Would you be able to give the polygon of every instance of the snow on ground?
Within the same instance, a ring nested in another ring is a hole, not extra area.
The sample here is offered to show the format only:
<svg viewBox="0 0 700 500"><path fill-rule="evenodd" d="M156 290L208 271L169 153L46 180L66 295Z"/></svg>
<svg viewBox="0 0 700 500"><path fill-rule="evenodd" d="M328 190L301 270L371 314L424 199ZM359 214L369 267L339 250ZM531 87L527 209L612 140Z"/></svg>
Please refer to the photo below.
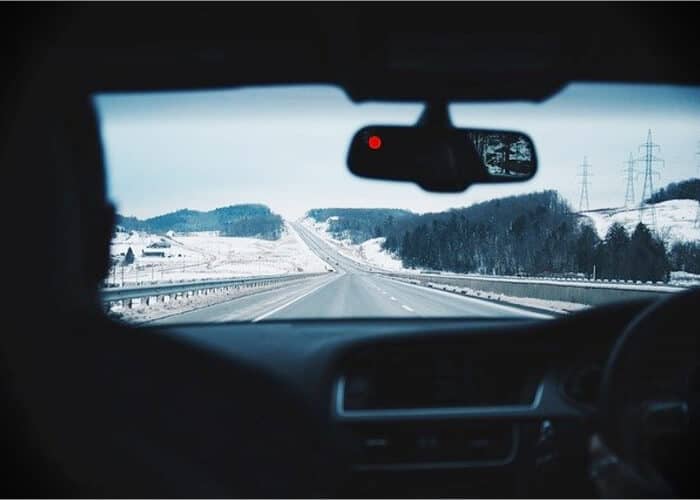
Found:
<svg viewBox="0 0 700 500"><path fill-rule="evenodd" d="M367 240L358 246L358 253L364 260L374 266L384 269L395 271L401 271L405 270L402 261L381 248L381 245L386 241L384 237Z"/></svg>
<svg viewBox="0 0 700 500"><path fill-rule="evenodd" d="M315 233L319 237L329 244L342 255L364 265L368 264L381 269L393 271L412 271L404 267L402 261L381 248L384 238L374 238L366 241L361 244L353 244L350 239L344 239L342 240L334 238L332 234L328 232L329 225L329 221L338 217L334 216L329 218L324 222L319 222L309 217L302 219L300 223Z"/></svg>
<svg viewBox="0 0 700 500"><path fill-rule="evenodd" d="M700 241L700 227L694 226L698 209L698 202L693 200L669 200L655 205L657 228L657 233L669 246L678 241ZM596 210L579 212L584 216L591 220L600 238L604 238L610 226L615 222L622 223L631 235L640 220L640 212L638 208L621 208ZM643 221L648 226L652 220L651 205L644 208Z"/></svg>
<svg viewBox="0 0 700 500"><path fill-rule="evenodd" d="M106 283L112 284L134 285L144 283L227 278L241 276L323 272L329 267L309 249L290 225L286 223L281 239L272 241L251 238L220 236L217 232L173 233L163 236L134 232L116 232L110 249L113 259L121 262L131 246L136 261L128 266L117 265L113 267ZM149 256L143 252L155 254Z"/></svg>

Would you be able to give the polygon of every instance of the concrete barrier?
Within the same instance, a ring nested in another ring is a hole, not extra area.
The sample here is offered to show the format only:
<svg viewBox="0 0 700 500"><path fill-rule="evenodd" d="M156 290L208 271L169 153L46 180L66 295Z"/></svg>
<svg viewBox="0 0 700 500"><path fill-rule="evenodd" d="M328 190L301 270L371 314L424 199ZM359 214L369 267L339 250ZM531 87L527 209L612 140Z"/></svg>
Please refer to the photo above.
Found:
<svg viewBox="0 0 700 500"><path fill-rule="evenodd" d="M414 274L383 273L385 276L434 288L433 284L455 286L510 296L561 301L589 305L598 305L616 301L640 299L656 299L684 289L675 287L652 285L645 286L616 284L599 282L582 283L559 280L539 281L541 280L499 279L431 275L418 277Z"/></svg>

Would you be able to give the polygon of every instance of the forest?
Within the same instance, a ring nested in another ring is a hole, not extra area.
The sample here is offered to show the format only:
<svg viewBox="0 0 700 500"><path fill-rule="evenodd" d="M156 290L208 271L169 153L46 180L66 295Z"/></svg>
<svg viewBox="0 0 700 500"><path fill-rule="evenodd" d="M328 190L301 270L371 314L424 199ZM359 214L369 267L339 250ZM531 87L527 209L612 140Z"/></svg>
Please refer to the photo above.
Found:
<svg viewBox="0 0 700 500"><path fill-rule="evenodd" d="M700 202L700 179L689 179L684 181L669 184L669 185L656 191L646 202L654 204L673 199L688 199L695 200Z"/></svg>
<svg viewBox="0 0 700 500"><path fill-rule="evenodd" d="M546 191L483 202L466 208L440 213L427 214L383 228L384 248L400 257L406 266L458 272L503 275L558 276L572 274L602 278L649 281L664 281L668 279L671 263L664 244L641 222L630 235L621 224L613 224L604 238L600 239L592 226L575 213L556 191Z"/></svg>
<svg viewBox="0 0 700 500"><path fill-rule="evenodd" d="M642 281L667 281L671 270L681 270L693 273L700 272L700 246L697 242L677 243L668 250L662 241L640 222L630 234L622 225L614 223L602 240L588 221L577 215L555 190L493 200L461 209L418 216L381 228L385 249L400 257L406 266L458 272L505 275L556 276L575 274L590 277Z"/></svg>
<svg viewBox="0 0 700 500"><path fill-rule="evenodd" d="M279 215L272 212L267 206L259 204L242 204L223 207L206 212L184 209L143 220L133 217L125 217L117 214L116 225L124 230L142 231L154 234L164 234L169 231L181 232L218 231L223 236L253 237L270 240L276 240L282 235L283 221Z"/></svg>
<svg viewBox="0 0 700 500"><path fill-rule="evenodd" d="M450 211L418 215L410 212L379 209L316 209L307 214L320 221L336 216L329 223L329 230L335 237L350 238L357 243L376 237L385 237L383 248L401 259L405 266L454 272L502 275L551 276L575 275L589 277L642 281L667 281L671 270L699 271L700 243L677 243L670 249L641 222L630 234L621 224L613 224L601 240L588 219L577 214L555 190L540 192L497 199Z"/></svg>

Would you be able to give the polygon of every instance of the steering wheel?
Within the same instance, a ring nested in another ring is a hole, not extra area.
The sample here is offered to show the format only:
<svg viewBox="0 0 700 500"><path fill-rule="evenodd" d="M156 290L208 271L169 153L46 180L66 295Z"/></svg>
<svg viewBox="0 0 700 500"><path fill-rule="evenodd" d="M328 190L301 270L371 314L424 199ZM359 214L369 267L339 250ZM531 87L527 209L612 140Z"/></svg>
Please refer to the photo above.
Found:
<svg viewBox="0 0 700 500"><path fill-rule="evenodd" d="M635 468L642 478L662 478L678 495L697 494L696 479L690 465L698 460L698 407L700 403L700 370L698 366L700 330L697 317L700 304L700 287L677 293L648 307L628 325L614 346L602 374L599 404L601 433L608 447L625 462ZM659 390L659 382L655 368L662 366L665 374L672 373L673 389Z"/></svg>

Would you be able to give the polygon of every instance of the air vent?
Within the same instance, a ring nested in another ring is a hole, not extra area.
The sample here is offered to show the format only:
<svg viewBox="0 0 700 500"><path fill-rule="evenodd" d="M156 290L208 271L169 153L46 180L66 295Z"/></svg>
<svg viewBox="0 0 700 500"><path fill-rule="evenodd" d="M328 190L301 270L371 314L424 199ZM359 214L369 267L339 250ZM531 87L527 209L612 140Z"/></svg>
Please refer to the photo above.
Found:
<svg viewBox="0 0 700 500"><path fill-rule="evenodd" d="M365 469L388 468L401 469L428 463L447 466L490 465L504 465L512 461L517 447L517 427L508 423L469 423L449 421L427 421L417 422L370 422L351 424L351 431L359 448L359 463L356 467Z"/></svg>
<svg viewBox="0 0 700 500"><path fill-rule="evenodd" d="M481 343L478 350L463 340L451 339L398 344L394 342L381 343L351 351L341 361L334 391L334 403L337 418L345 419L386 418L433 415L474 415L484 411L514 413L528 412L537 407L542 396L546 362L541 359L524 356L519 349L502 350L496 355Z"/></svg>

